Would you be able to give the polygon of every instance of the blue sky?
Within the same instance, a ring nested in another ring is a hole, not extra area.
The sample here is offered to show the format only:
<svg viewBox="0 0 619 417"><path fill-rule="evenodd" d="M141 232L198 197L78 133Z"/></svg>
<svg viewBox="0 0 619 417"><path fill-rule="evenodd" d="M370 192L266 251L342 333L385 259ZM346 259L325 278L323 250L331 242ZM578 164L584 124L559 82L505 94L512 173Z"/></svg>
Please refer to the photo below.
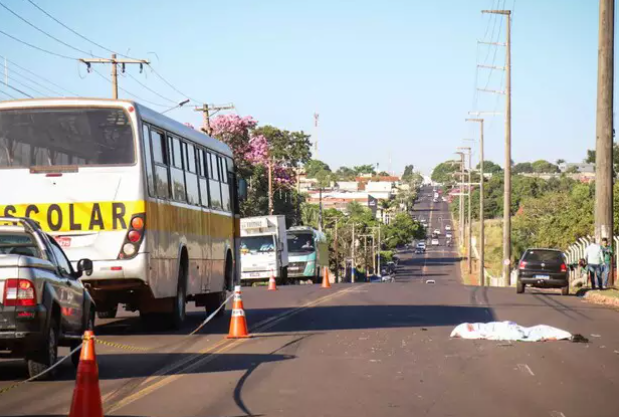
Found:
<svg viewBox="0 0 619 417"><path fill-rule="evenodd" d="M470 110L503 111L503 99L488 93L475 94L475 85L501 90L503 73L476 69L476 62L503 66L505 52L476 45L478 38L503 42L505 25L498 18L480 14L480 9L514 8L512 31L513 159L517 162L538 159L580 161L594 145L597 59L598 1L589 0L396 0L368 1L318 0L308 1L272 0L178 1L116 0L104 2L33 0L36 4L78 32L112 50L152 60L155 69L187 96L211 103L234 103L241 115L252 115L261 123L314 134L313 112L319 112L319 157L333 167L377 163L386 170L391 154L393 171L400 172L407 163L427 172L444 159L453 158L456 147L469 145L461 139L477 137L477 126L463 121ZM110 84L74 61L54 57L24 46L0 34L0 54L80 95L110 97ZM27 20L65 42L100 57L109 54L60 27L25 0L0 0ZM1 30L23 40L58 53L80 58L82 54L53 41L0 8ZM486 135L486 158L503 164L503 116L488 119ZM184 98L148 72L140 75L137 67L128 67L126 72L173 102ZM168 103L125 76L120 85L138 96L158 104ZM171 117L200 125L200 115L189 108L168 112ZM0 91L19 95L1 85ZM109 75L109 67L98 70Z"/></svg>

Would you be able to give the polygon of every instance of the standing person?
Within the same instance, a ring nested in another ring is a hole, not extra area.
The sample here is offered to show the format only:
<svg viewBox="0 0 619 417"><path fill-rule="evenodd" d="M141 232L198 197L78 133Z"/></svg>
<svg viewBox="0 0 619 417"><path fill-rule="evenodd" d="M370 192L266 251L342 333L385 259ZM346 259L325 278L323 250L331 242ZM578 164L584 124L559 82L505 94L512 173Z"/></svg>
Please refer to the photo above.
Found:
<svg viewBox="0 0 619 417"><path fill-rule="evenodd" d="M612 260L613 256L612 245L609 245L608 238L602 238L602 254L603 258L602 269L602 281L604 289L608 288L609 280L608 280L611 269Z"/></svg>
<svg viewBox="0 0 619 417"><path fill-rule="evenodd" d="M596 281L598 288L602 289L601 265L603 263L602 247L596 242L594 241L589 244L585 250L585 256L590 279L591 279L591 285L592 289L596 289Z"/></svg>

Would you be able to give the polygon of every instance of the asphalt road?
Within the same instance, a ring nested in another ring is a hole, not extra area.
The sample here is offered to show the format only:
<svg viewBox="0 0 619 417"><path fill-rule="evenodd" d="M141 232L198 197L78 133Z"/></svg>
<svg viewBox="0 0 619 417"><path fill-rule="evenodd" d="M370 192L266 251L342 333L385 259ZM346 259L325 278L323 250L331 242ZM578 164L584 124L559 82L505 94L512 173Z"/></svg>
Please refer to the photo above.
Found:
<svg viewBox="0 0 619 417"><path fill-rule="evenodd" d="M617 394L619 374L619 312L588 304L575 297L561 297L557 291L540 291L517 295L513 289L467 287L460 284L457 254L443 245L429 248L425 256L404 252L396 283L342 284L325 291L316 285L280 287L279 292L269 292L264 288L245 289L243 297L252 338L239 341L225 340L230 314L206 326L196 337L185 336L205 317L198 309L191 313L186 328L181 332L154 333L142 327L138 318L127 313L117 319L97 322L96 334L103 340L154 348L151 352L124 351L97 344L101 385L106 415L139 416L416 416L618 416ZM453 340L448 335L459 323L509 319L523 325L548 324L589 337L590 344L564 342L529 343ZM67 415L74 384L74 372L71 365L65 365L57 382L31 382L0 397L0 415ZM22 362L3 359L0 363L0 388L26 376ZM432 216L432 226L438 225L438 218L449 219L446 204L424 200L417 207L418 215Z"/></svg>

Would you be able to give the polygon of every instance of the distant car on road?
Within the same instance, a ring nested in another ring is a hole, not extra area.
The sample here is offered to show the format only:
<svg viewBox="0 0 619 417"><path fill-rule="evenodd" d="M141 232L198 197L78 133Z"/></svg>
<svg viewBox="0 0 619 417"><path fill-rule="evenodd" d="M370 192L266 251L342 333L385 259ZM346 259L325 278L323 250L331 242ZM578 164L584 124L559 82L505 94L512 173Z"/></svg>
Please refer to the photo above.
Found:
<svg viewBox="0 0 619 417"><path fill-rule="evenodd" d="M434 246L439 246L439 239L435 239L437 238L431 240L431 245Z"/></svg>
<svg viewBox="0 0 619 417"><path fill-rule="evenodd" d="M439 235L441 234L439 233L441 233L439 229L435 229L433 232L434 234Z"/></svg>
<svg viewBox="0 0 619 417"><path fill-rule="evenodd" d="M561 288L562 295L569 295L569 279L568 270L564 254L560 250L541 248L539 249L527 249L524 253L519 262L517 273L517 293L523 293L527 285L532 287L547 288Z"/></svg>
<svg viewBox="0 0 619 417"><path fill-rule="evenodd" d="M445 228L445 231L451 231L452 229L450 224L446 224L444 228Z"/></svg>
<svg viewBox="0 0 619 417"><path fill-rule="evenodd" d="M447 239L451 239L452 238L452 234L449 232L447 232L445 236L446 236Z"/></svg>

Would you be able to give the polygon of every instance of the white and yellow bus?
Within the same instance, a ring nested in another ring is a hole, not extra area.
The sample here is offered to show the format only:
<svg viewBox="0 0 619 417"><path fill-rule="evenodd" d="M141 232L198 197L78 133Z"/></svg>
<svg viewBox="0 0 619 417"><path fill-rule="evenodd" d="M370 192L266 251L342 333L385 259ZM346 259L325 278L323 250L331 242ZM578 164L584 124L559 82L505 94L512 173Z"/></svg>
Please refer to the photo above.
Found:
<svg viewBox="0 0 619 417"><path fill-rule="evenodd" d="M237 181L231 150L223 143L132 101L76 98L72 99L42 99L0 102L0 216L28 217L35 220L59 242L72 262L85 258L93 259L94 265L93 275L82 278L93 298L100 317L114 317L119 303L147 319L166 317L177 328L185 318L186 302L192 301L210 311L216 309L225 298L225 292L239 282L237 261L239 228Z"/></svg>

